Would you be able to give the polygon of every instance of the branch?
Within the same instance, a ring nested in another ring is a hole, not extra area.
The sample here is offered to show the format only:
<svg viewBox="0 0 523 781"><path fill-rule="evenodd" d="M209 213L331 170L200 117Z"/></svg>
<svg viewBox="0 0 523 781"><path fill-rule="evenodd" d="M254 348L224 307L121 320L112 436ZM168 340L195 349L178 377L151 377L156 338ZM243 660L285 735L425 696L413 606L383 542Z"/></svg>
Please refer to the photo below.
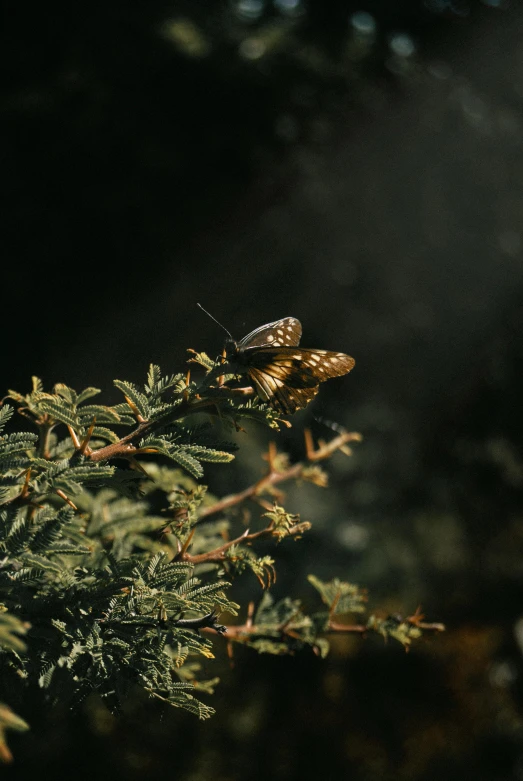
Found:
<svg viewBox="0 0 523 781"><path fill-rule="evenodd" d="M269 631L264 631L263 628L254 624L248 619L245 624L237 625L225 625L226 640L240 642L252 635L256 635L260 637L267 636L273 638ZM363 634L369 631L369 627L362 625L346 625L333 622L329 622L328 628L323 633L354 633ZM295 639L296 635L290 630L288 630L288 626L291 622L288 620L275 630L280 632L282 636L288 635ZM206 632L207 628L203 628L202 631Z"/></svg>
<svg viewBox="0 0 523 781"><path fill-rule="evenodd" d="M238 537L225 543L221 546L205 553L193 555L187 553L186 546L180 547L178 554L174 557L173 561L186 561L195 564L200 564L206 562L220 562L224 560L226 556L226 551L234 545L253 540L263 536L270 536L272 532L270 526L257 532L249 533L248 529Z"/></svg>
<svg viewBox="0 0 523 781"><path fill-rule="evenodd" d="M354 432L343 432L328 443L321 442L319 447L315 449L310 431L305 429L305 438L307 455L305 460L297 463L282 471L278 471L275 467L276 448L272 442L269 448L268 458L269 464L269 472L255 483L242 491L225 497L209 507L203 508L199 515L199 521L212 515L220 513L250 498L258 496L268 488L288 480L300 478L307 467L314 463L327 459L337 450L344 448L349 442L362 440L361 434Z"/></svg>
<svg viewBox="0 0 523 781"><path fill-rule="evenodd" d="M193 619L179 619L172 621L171 626L180 627L198 632L207 629L211 630L219 634L225 633L228 629L223 625L217 623L218 614L214 610L209 613L201 617Z"/></svg>
<svg viewBox="0 0 523 781"><path fill-rule="evenodd" d="M275 629L265 630L253 623L252 618L254 611L254 604L250 603L247 621L240 625L225 625L223 634L226 634L227 643L234 642L242 643L246 641L253 635L274 639L274 632L279 632L282 639L286 636L295 639L299 639L289 626L292 622L292 618L287 620ZM377 628L371 624L345 624L329 620L328 624L320 634L358 634L363 635L369 632L374 632L381 634ZM417 612L413 616L406 618L405 622L417 628L425 631L444 632L446 627L440 623L427 623L419 620L424 617ZM211 631L204 627L203 632Z"/></svg>
<svg viewBox="0 0 523 781"><path fill-rule="evenodd" d="M363 634L368 631L368 627L365 625L347 625L332 621L329 621L325 633L332 633L330 632L347 634L348 633L358 633Z"/></svg>
<svg viewBox="0 0 523 781"><path fill-rule="evenodd" d="M198 399L196 402L186 401L176 408L176 413L168 420L164 418L158 421L144 421L140 422L134 431L125 436L117 442L108 445L89 453L89 459L94 462L98 462L108 460L112 458L121 458L128 459L140 452L140 448L134 444L135 440L142 438L145 434L157 428L163 428L170 423L189 414L198 412L205 408L218 405L216 399Z"/></svg>
<svg viewBox="0 0 523 781"><path fill-rule="evenodd" d="M259 531L250 533L248 529L239 536L210 551L201 554L191 555L187 551L193 536L195 528L183 546L178 540L179 550L173 561L186 561L196 565L206 562L220 562L225 560L227 550L238 544L251 542L262 537L269 537L274 535L274 521L271 521L267 527ZM310 522L299 522L287 530L288 536L292 536L299 535L310 528Z"/></svg>

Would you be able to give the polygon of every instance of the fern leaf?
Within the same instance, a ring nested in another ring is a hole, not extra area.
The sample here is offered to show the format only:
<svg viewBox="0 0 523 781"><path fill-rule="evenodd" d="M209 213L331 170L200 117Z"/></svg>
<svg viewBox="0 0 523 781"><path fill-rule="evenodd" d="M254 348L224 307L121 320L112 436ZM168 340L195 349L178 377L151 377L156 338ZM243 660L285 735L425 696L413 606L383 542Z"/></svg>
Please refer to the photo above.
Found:
<svg viewBox="0 0 523 781"><path fill-rule="evenodd" d="M52 678L54 673L56 669L56 664L51 664L53 665L48 666L44 673L41 674L38 680L38 685L39 683L40 688L47 689L51 684Z"/></svg>
<svg viewBox="0 0 523 781"><path fill-rule="evenodd" d="M16 453L24 452L33 448L38 438L37 435L28 432L14 433L0 439L0 459L6 459Z"/></svg>
<svg viewBox="0 0 523 781"><path fill-rule="evenodd" d="M43 570L30 567L23 567L22 569L12 572L1 572L2 579L9 581L15 581L18 583L24 583L28 585L32 585L39 584L44 574Z"/></svg>
<svg viewBox="0 0 523 781"><path fill-rule="evenodd" d="M128 397L139 413L144 419L148 419L149 411L147 397L143 394L131 383L114 379L113 384L127 397ZM133 408L128 406L128 410Z"/></svg>
<svg viewBox="0 0 523 781"><path fill-rule="evenodd" d="M47 549L50 545L61 537L63 527L71 521L74 513L70 507L60 509L55 518L49 520L42 524L34 536L31 543L31 549L33 553L38 553Z"/></svg>
<svg viewBox="0 0 523 781"><path fill-rule="evenodd" d="M4 404L6 405L0 406L0 432L7 422L12 416L15 410L8 404Z"/></svg>
<svg viewBox="0 0 523 781"><path fill-rule="evenodd" d="M16 617L6 612L0 613L0 647L6 650L15 651L22 654L26 649L26 645L18 635L23 635L27 632L28 624L24 623Z"/></svg>
<svg viewBox="0 0 523 781"><path fill-rule="evenodd" d="M177 450L172 450L168 453L169 457L185 469L191 475L196 478L200 478L204 475L203 469L198 461L191 455L184 450L179 449Z"/></svg>
<svg viewBox="0 0 523 781"><path fill-rule="evenodd" d="M88 387L81 391L78 395L76 403L78 405L83 404L84 401L97 395L101 393L100 389L93 387Z"/></svg>
<svg viewBox="0 0 523 781"><path fill-rule="evenodd" d="M84 405L78 409L78 417L85 424L90 424L95 417L97 423L116 423L120 422L120 417L117 412L113 408L100 405ZM128 405L125 405L127 412L129 411Z"/></svg>
<svg viewBox="0 0 523 781"><path fill-rule="evenodd" d="M62 383L57 383L54 387L54 392L70 403L70 405L75 406L77 402L77 395L75 391L66 385Z"/></svg>
<svg viewBox="0 0 523 781"><path fill-rule="evenodd" d="M216 463L227 463L235 459L234 454L197 445L184 445L184 451L201 461Z"/></svg>
<svg viewBox="0 0 523 781"><path fill-rule="evenodd" d="M21 558L22 561L26 566L43 571L49 570L60 573L64 567L56 562L50 560L46 557L37 554L25 553Z"/></svg>
<svg viewBox="0 0 523 781"><path fill-rule="evenodd" d="M34 375L31 377L32 383L32 391L38 393L43 392L43 384L42 380L38 377Z"/></svg>
<svg viewBox="0 0 523 781"><path fill-rule="evenodd" d="M166 556L166 554L162 552L159 552L152 558L147 568L146 573L148 579L152 578L159 567L164 560Z"/></svg>
<svg viewBox="0 0 523 781"><path fill-rule="evenodd" d="M118 436L115 432L108 428L99 426L95 426L93 430L93 437L99 437L104 440L109 442L114 443L118 442L120 438Z"/></svg>
<svg viewBox="0 0 523 781"><path fill-rule="evenodd" d="M192 362L197 363L204 367L208 372L218 367L220 365L214 361L204 352L197 353L197 352L192 351L192 356L189 360Z"/></svg>
<svg viewBox="0 0 523 781"><path fill-rule="evenodd" d="M74 428L78 426L77 416L71 411L71 409L64 404L59 403L58 399L54 401L49 399L44 399L39 403L39 407L43 412L47 412L54 420L61 422Z"/></svg>
<svg viewBox="0 0 523 781"><path fill-rule="evenodd" d="M360 590L358 586L350 583L341 581L336 578L331 581L327 582L322 581L314 575L309 575L307 579L317 590L320 594L324 603L328 606L329 610L336 614L351 613L355 612L360 613L365 611L367 598L366 594Z"/></svg>
<svg viewBox="0 0 523 781"><path fill-rule="evenodd" d="M173 562L168 565L163 567L160 571L151 576L149 584L152 588L173 589L179 585L180 581L187 580L190 576L194 568L193 564L182 562Z"/></svg>
<svg viewBox="0 0 523 781"><path fill-rule="evenodd" d="M54 554L57 555L69 555L80 556L89 555L92 553L92 549L84 546L80 547L76 546L68 545L64 543L53 543L45 550L48 555Z"/></svg>
<svg viewBox="0 0 523 781"><path fill-rule="evenodd" d="M150 395L152 395L156 386L157 386L161 379L161 370L159 366L154 364L150 364L147 380L146 391L148 391Z"/></svg>

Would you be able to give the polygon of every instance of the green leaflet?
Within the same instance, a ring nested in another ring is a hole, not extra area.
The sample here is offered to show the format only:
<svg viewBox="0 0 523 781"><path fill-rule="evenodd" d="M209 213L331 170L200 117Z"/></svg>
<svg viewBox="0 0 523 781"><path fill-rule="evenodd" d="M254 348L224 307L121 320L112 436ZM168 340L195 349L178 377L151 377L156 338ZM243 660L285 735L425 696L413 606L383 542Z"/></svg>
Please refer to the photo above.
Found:
<svg viewBox="0 0 523 781"><path fill-rule="evenodd" d="M46 399L41 401L38 406L41 411L49 414L50 417L56 421L61 422L74 428L78 427L78 420L76 415L66 403L61 403L61 400L57 398L56 400Z"/></svg>
<svg viewBox="0 0 523 781"><path fill-rule="evenodd" d="M9 419L13 416L14 412L13 407L8 404L4 404L6 405L0 406L0 431L2 430Z"/></svg>
<svg viewBox="0 0 523 781"><path fill-rule="evenodd" d="M147 418L149 413L149 406L147 398L144 394L142 394L134 384L127 382L118 380L114 380L113 383L134 405L139 413L143 418ZM129 405L128 410L134 413L134 410Z"/></svg>
<svg viewBox="0 0 523 781"><path fill-rule="evenodd" d="M24 653L26 649L26 643L19 637L25 635L28 629L28 625L15 616L7 612L4 606L1 607L4 612L0 612L0 649L15 651L19 653Z"/></svg>
<svg viewBox="0 0 523 781"><path fill-rule="evenodd" d="M324 602L334 614L357 613L365 612L367 598L366 593L361 591L359 587L353 584L341 581L336 578L331 581L327 582L322 581L314 575L309 575L308 580L319 592Z"/></svg>
<svg viewBox="0 0 523 781"><path fill-rule="evenodd" d="M200 462L184 449L181 448L173 449L166 451L170 458L181 466L190 474L195 478L199 478L203 476L204 472Z"/></svg>

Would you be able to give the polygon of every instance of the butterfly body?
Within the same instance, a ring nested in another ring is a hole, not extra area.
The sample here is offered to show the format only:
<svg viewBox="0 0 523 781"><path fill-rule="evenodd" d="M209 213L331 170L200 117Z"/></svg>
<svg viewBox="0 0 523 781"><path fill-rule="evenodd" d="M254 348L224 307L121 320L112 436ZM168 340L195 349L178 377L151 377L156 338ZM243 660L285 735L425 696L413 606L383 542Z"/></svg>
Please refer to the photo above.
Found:
<svg viewBox="0 0 523 781"><path fill-rule="evenodd" d="M295 318L287 317L259 327L237 342L231 339L227 341L225 346L227 361L236 373L247 375L259 397L283 414L291 414L307 405L315 396L319 389L319 383L333 377L341 376L349 372L355 364L354 359L345 354L323 350L306 349L299 347L302 331L301 323Z"/></svg>

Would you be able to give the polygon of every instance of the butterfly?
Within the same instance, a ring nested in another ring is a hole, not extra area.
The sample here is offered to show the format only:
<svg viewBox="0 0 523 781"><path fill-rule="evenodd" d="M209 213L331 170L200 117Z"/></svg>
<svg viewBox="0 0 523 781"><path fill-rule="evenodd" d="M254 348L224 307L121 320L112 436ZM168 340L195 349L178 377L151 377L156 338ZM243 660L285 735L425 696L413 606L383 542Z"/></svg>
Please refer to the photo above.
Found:
<svg viewBox="0 0 523 781"><path fill-rule="evenodd" d="M291 414L307 405L318 393L320 383L331 378L341 376L351 371L355 364L354 359L345 353L313 349L305 349L298 347L302 334L302 324L294 317L287 317L261 326L237 342L231 338L226 340L225 347L226 359L235 373L248 376L258 396L278 412L285 414Z"/></svg>

